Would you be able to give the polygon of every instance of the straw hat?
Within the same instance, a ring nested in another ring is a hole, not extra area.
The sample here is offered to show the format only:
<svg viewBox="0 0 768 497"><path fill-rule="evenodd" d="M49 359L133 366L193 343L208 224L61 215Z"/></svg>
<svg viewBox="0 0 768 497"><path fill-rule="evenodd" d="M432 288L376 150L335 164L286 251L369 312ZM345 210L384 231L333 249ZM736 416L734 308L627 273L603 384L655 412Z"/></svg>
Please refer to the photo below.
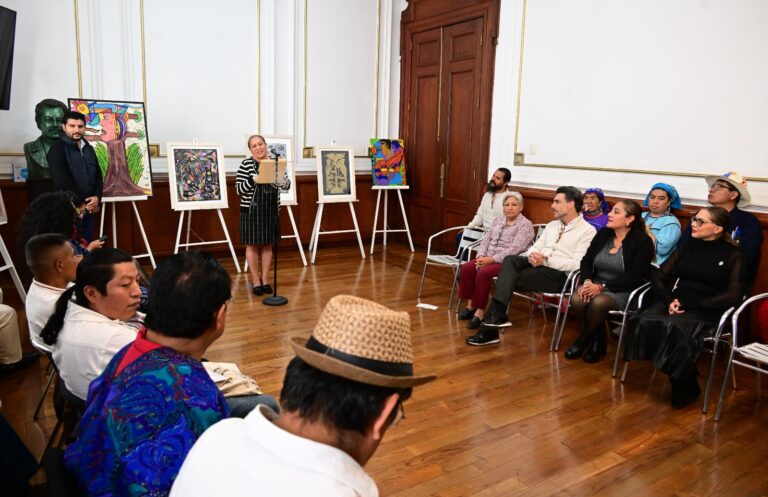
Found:
<svg viewBox="0 0 768 497"><path fill-rule="evenodd" d="M337 295L327 303L309 339L293 336L291 344L297 356L312 366L327 373L361 383L390 388L409 388L435 380L435 375L413 375L413 356L409 315L405 312L396 312L372 301L348 295Z"/></svg>
<svg viewBox="0 0 768 497"><path fill-rule="evenodd" d="M742 176L735 172L731 171L719 176L714 175L706 176L705 180L710 188L717 180L725 181L734 187L740 194L740 199L737 205L739 208L748 206L751 202L751 197L748 190L747 181Z"/></svg>

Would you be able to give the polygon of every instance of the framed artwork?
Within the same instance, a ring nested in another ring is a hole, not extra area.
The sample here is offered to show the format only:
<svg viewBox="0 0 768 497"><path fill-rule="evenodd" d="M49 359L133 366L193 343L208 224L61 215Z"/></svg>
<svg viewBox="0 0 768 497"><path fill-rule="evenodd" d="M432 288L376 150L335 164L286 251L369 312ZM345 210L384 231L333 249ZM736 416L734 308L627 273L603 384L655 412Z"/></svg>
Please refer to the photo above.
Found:
<svg viewBox="0 0 768 497"><path fill-rule="evenodd" d="M219 209L228 207L224 154L221 146L192 143L167 143L167 151L171 205L172 209L178 211L186 210Z"/></svg>
<svg viewBox="0 0 768 497"><path fill-rule="evenodd" d="M372 165L373 185L382 187L391 186L404 186L407 184L406 179L406 167L403 143L402 139L392 139L374 138L370 140L369 153Z"/></svg>
<svg viewBox="0 0 768 497"><path fill-rule="evenodd" d="M68 99L70 109L84 114L86 118L86 128L84 138L89 141L94 148L103 179L103 197L118 200L142 200L152 195L152 176L146 117L143 102L135 102L89 99L75 99Z"/></svg>
<svg viewBox="0 0 768 497"><path fill-rule="evenodd" d="M354 160L354 152L352 147L318 147L316 158L319 202L327 203L336 202L348 202L356 200Z"/></svg>
<svg viewBox="0 0 768 497"><path fill-rule="evenodd" d="M8 221L7 213L5 208L3 199L1 190L0 193L0 225L6 224Z"/></svg>
<svg viewBox="0 0 768 497"><path fill-rule="evenodd" d="M280 157L287 160L286 172L292 184L287 192L281 192L280 197L281 205L297 205L296 183L295 172L295 162L293 152L293 142L292 137L280 136L264 136L269 150L269 154L270 158L274 157L274 152L278 153Z"/></svg>

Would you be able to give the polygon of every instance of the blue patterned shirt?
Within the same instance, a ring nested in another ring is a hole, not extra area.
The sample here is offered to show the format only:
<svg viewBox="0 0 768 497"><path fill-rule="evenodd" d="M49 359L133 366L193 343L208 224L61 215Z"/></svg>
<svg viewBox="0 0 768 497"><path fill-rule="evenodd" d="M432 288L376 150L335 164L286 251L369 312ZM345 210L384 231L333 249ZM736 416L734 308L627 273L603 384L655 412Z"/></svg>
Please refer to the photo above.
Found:
<svg viewBox="0 0 768 497"><path fill-rule="evenodd" d="M198 437L210 426L229 415L229 409L225 400L199 361L166 347L162 347L143 354L116 375L114 374L131 343L114 356L105 370L90 386L86 411L79 425L80 437L65 450L65 464L91 496L135 496L142 495L163 496L168 494L175 478L187 454Z"/></svg>

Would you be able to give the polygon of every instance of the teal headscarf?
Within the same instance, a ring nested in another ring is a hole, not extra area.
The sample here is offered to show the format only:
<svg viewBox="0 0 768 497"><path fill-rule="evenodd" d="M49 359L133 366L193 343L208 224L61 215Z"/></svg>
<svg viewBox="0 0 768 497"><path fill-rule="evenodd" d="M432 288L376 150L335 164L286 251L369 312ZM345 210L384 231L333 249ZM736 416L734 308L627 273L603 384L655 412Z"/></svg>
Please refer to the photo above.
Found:
<svg viewBox="0 0 768 497"><path fill-rule="evenodd" d="M670 209L680 209L682 205L679 195L675 187L669 184L661 182L658 182L653 185L646 196L644 203L645 206L648 206L648 203L650 192L656 189L661 189L666 192L669 196L670 200Z"/></svg>

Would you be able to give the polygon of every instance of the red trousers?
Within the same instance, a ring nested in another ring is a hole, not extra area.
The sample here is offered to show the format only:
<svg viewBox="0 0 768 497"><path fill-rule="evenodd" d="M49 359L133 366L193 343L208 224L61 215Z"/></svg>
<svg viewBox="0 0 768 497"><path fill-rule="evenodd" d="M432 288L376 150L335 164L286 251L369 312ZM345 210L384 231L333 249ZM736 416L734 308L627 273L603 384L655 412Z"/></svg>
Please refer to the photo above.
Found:
<svg viewBox="0 0 768 497"><path fill-rule="evenodd" d="M471 299L473 308L483 308L487 306L492 279L498 275L501 268L501 264L496 263L489 265L477 270L475 265L476 259L473 259L461 265L459 292L459 298L464 299Z"/></svg>

